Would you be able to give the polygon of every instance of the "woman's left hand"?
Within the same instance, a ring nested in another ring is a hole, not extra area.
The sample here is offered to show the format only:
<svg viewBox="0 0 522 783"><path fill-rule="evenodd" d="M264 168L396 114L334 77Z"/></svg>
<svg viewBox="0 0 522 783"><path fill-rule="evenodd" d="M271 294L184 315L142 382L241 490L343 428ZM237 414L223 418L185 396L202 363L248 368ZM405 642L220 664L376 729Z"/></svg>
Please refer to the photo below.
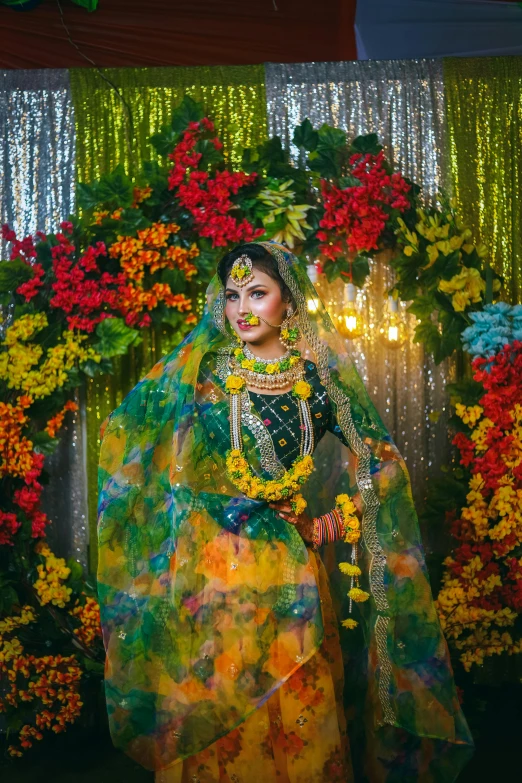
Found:
<svg viewBox="0 0 522 783"><path fill-rule="evenodd" d="M276 511L281 518L294 525L305 542L313 543L314 521L304 512L299 515L294 514L289 501L282 500L277 502L269 503L269 506Z"/></svg>

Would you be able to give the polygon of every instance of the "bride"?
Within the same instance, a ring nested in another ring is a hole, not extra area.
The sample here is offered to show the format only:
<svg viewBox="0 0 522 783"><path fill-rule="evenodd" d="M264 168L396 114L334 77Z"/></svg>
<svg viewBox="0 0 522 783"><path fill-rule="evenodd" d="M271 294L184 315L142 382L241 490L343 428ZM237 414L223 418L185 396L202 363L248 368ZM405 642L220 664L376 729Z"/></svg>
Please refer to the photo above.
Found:
<svg viewBox="0 0 522 783"><path fill-rule="evenodd" d="M157 783L304 783L364 781L453 781L470 754L472 741L459 705L447 650L432 599L406 467L376 411L339 336L299 262L285 247L269 241L242 245L224 257L208 290L206 314L181 345L157 364L103 424L99 471L99 593L107 658L105 686L113 743L156 774Z"/></svg>

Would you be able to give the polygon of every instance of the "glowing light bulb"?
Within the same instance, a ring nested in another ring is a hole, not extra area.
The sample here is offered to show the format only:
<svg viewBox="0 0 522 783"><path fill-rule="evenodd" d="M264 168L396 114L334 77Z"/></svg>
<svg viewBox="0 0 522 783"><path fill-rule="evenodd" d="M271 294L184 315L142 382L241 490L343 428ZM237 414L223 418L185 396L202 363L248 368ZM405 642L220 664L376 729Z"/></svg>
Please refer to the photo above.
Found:
<svg viewBox="0 0 522 783"><path fill-rule="evenodd" d="M392 296L389 296L386 311L380 325L379 334L380 339L388 348L395 349L399 348L403 345L407 338L405 324L399 306L399 301Z"/></svg>
<svg viewBox="0 0 522 783"><path fill-rule="evenodd" d="M313 298L309 298L307 302L307 308L309 312L317 312L318 308L318 301Z"/></svg>
<svg viewBox="0 0 522 783"><path fill-rule="evenodd" d="M337 327L340 334L348 339L354 339L361 336L364 332L364 327L362 317L357 305L357 290L352 283L347 283L345 290L345 302L342 313L338 317L338 322Z"/></svg>

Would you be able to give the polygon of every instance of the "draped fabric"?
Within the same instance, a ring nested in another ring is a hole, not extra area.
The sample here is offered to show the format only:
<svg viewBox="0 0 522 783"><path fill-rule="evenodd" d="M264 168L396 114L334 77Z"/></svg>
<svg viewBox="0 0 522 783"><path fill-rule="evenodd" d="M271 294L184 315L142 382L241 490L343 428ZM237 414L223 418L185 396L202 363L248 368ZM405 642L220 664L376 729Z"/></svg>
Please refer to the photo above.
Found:
<svg viewBox="0 0 522 783"><path fill-rule="evenodd" d="M80 52L69 42L56 1L49 0L29 13L18 13L0 6L0 25L3 34L0 55L0 67L16 68L92 66L93 62L102 67L227 65L336 59L347 60L356 58L353 24L356 0L324 0L319 11L315 0L222 0L176 0L175 4L167 0L101 0L95 13L90 14L69 2L62 4L64 20ZM316 33L319 18L322 34Z"/></svg>
<svg viewBox="0 0 522 783"><path fill-rule="evenodd" d="M266 103L263 68L259 66L198 68L105 69L103 79L96 70L76 69L71 71L71 87L75 107L77 176L80 181L91 181L120 163L131 173L144 160L156 154L148 140L164 124L170 122L172 111L186 94L203 103L207 114L212 117L231 163L237 165L244 147L255 145L266 138ZM96 492L96 476L99 448L99 426L107 415L154 362L171 349L165 330L155 330L145 335L144 343L115 363L116 372L110 376L99 376L87 382L87 468L89 496L94 499ZM92 568L96 568L96 506L90 505L90 560Z"/></svg>
<svg viewBox="0 0 522 783"><path fill-rule="evenodd" d="M0 224L8 223L21 238L33 232L54 230L75 208L75 145L74 110L70 93L68 72L62 70L0 71L0 128L2 143L0 158ZM68 413L59 447L45 462L51 480L44 488L42 496L43 507L53 522L48 534L50 541L58 555L73 556L85 567L87 563L87 494L85 477L84 426L81 413ZM11 314L7 311L5 321L0 326L0 335L8 324ZM1 257L6 258L6 245L0 240Z"/></svg>
<svg viewBox="0 0 522 783"><path fill-rule="evenodd" d="M357 4L355 27L357 44L357 55L359 59L383 59L456 56L477 57L500 55L522 55L522 12L516 0L417 0L365 0Z"/></svg>
<svg viewBox="0 0 522 783"><path fill-rule="evenodd" d="M316 128L325 122L343 128L350 139L360 134L377 133L392 163L421 186L429 199L449 184L445 116L443 75L441 61L414 61L333 63L315 63L266 66L269 132L279 134L296 161L299 152L291 143L293 128L308 117ZM348 344L348 348L373 400L406 460L416 498L420 501L425 495L427 482L449 458L445 385L452 370L447 362L437 367L419 344L412 343L416 319L406 315L408 339L400 352L393 352L379 341L379 325L385 310L385 293L393 284L393 275L383 258L372 260L369 281L359 298L366 330L364 336ZM321 296L333 316L340 314L344 306L343 285L320 283ZM436 424L428 416L434 411L442 414Z"/></svg>
<svg viewBox="0 0 522 783"><path fill-rule="evenodd" d="M459 210L475 232L490 249L492 262L505 281L505 298L515 303L522 302L522 206L520 202L522 154L522 58L447 59L444 63L444 82L446 95L451 169Z"/></svg>
<svg viewBox="0 0 522 783"><path fill-rule="evenodd" d="M307 549L295 528L282 519L262 500L239 493L225 470L225 454L213 438L205 418L227 430L229 409L225 387L230 372L228 358L236 343L226 336L223 285L215 277L208 289L208 311L180 347L159 362L103 424L99 474L99 557L98 580L104 640L107 652L106 693L113 742L149 769L161 770L204 749L236 728L318 652L325 633L316 573L310 565ZM350 357L297 259L281 246L265 242L296 302L304 351L313 358L347 446L329 432L314 453L314 473L302 488L313 516L332 508L339 492L360 496L362 507L360 566L370 599L357 607L358 630L342 632L341 640L347 676L345 704L350 730L357 736L353 749L356 778L378 781L453 781L469 754L472 743L458 701L447 650L432 599L406 466L372 403ZM245 455L256 476L274 478L278 466L265 456L266 429L253 410L242 427ZM347 614L349 581L337 566L349 557L347 544L340 542L323 549L338 621ZM317 301L316 311L309 314L305 303L311 297ZM248 391L240 404L249 413Z"/></svg>

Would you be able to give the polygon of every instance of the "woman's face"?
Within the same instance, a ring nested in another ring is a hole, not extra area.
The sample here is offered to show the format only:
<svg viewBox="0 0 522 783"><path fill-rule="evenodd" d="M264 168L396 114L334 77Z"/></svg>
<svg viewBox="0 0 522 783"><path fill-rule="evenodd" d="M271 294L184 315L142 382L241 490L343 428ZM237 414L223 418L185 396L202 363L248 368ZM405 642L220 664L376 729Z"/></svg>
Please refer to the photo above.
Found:
<svg viewBox="0 0 522 783"><path fill-rule="evenodd" d="M253 271L254 279L244 287L238 287L230 276L227 281L225 294L226 298L225 314L232 328L244 342L259 345L279 338L280 331L279 327L284 319L289 308L289 303L283 300L280 286L277 281L254 266ZM249 312L261 319L257 325L250 325L244 318Z"/></svg>

